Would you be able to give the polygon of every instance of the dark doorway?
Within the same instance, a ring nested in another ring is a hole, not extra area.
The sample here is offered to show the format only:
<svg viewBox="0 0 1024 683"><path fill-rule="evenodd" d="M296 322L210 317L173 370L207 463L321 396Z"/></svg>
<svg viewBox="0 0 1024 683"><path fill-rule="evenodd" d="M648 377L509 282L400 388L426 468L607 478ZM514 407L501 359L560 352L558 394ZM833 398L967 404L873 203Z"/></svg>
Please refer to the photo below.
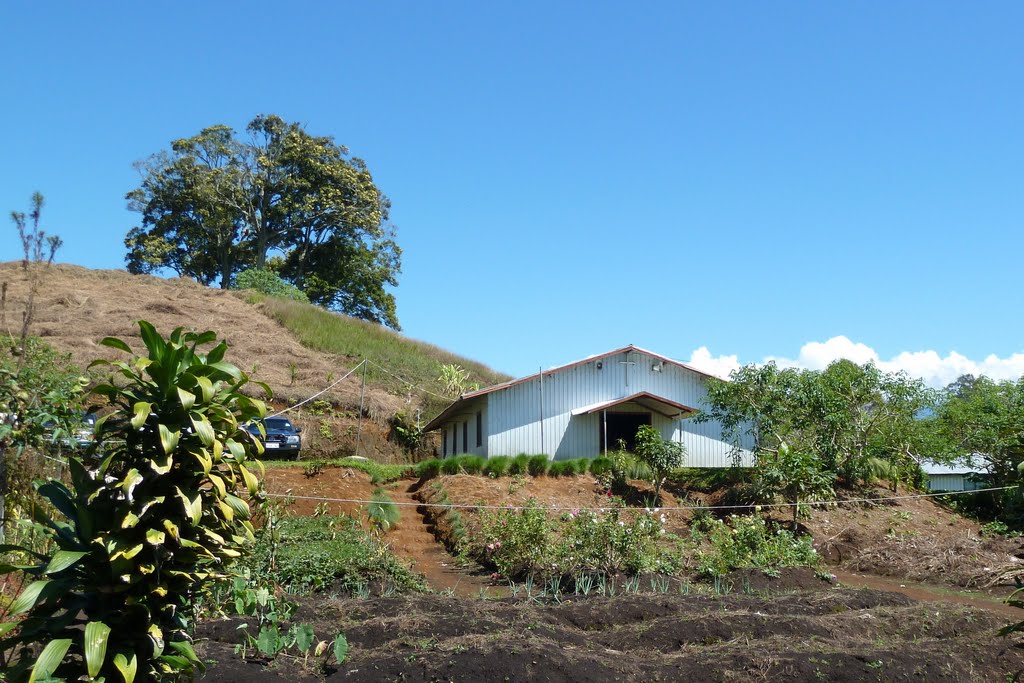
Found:
<svg viewBox="0 0 1024 683"><path fill-rule="evenodd" d="M635 447L635 440L637 432L642 425L652 425L652 418L651 413L606 413L604 417L606 424L601 424L601 453L605 453L605 435L607 435L607 450L613 450L617 448L620 440L625 443L626 450L632 452Z"/></svg>

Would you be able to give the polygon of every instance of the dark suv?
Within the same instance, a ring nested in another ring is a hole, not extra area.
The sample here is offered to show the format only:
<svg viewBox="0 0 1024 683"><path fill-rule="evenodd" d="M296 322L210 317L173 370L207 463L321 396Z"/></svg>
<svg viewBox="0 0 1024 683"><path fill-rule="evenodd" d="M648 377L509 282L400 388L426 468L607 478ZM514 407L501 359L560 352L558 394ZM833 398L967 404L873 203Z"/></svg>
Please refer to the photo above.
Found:
<svg viewBox="0 0 1024 683"><path fill-rule="evenodd" d="M264 444L265 449L264 458L285 458L292 457L298 459L301 446L301 427L294 426L289 419L282 417L269 417L264 419L263 423L266 434L265 440L260 433L258 424L251 424L246 426L247 430L261 440Z"/></svg>

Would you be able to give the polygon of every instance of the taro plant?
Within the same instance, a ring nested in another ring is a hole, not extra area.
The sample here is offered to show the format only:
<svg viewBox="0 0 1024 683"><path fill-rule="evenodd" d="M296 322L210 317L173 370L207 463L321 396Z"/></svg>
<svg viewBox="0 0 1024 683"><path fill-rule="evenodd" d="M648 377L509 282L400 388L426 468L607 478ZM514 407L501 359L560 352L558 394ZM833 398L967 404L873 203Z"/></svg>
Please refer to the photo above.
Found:
<svg viewBox="0 0 1024 683"><path fill-rule="evenodd" d="M96 443L83 454L70 457L71 488L52 480L36 489L58 515L51 517L39 507L34 519L52 538L51 552L43 554L5 545L2 550L24 563L0 566L2 572L23 571L31 578L9 611L18 620L0 624L0 655L9 681L76 680L121 682L171 680L202 666L189 641L196 603L254 539L249 506L238 491L244 488L250 498L259 496L260 444L241 425L265 416L264 403L240 393L248 377L223 360L227 347L223 341L203 355L196 348L216 341L216 334L175 331L165 341L147 321L138 322L147 353L128 362L95 361L113 371L110 381L96 385L91 392L108 404L96 427ZM131 354L131 348L120 339L106 338L102 344Z"/></svg>

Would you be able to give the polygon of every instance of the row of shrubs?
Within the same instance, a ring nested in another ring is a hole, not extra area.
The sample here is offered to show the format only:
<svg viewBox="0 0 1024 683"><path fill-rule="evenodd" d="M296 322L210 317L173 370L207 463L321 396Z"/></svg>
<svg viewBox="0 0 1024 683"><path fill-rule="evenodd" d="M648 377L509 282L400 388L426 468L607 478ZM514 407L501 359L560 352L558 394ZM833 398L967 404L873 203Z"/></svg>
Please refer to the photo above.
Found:
<svg viewBox="0 0 1024 683"><path fill-rule="evenodd" d="M414 468L415 475L428 480L441 474L467 474L488 476L493 478L519 475L561 477L570 477L588 474L600 477L622 466L621 457L582 458L566 460L551 460L547 454L523 454L513 456L498 456L490 458L467 454L440 459L430 459L417 464ZM651 474L646 466L631 460L627 465L626 477L640 479L649 479Z"/></svg>

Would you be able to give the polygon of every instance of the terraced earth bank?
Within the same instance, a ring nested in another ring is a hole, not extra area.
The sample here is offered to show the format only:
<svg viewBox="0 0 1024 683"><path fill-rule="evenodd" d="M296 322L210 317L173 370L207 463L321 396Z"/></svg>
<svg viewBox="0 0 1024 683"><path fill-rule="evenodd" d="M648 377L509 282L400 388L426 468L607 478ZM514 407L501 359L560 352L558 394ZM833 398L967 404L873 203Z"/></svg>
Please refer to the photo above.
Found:
<svg viewBox="0 0 1024 683"><path fill-rule="evenodd" d="M234 652L239 620L214 621L203 625L204 656L217 662L200 680L209 682L307 680L368 682L389 681L724 681L1007 681L1024 670L1024 653L1018 640L995 635L1005 620L987 610L916 601L898 593L844 588L717 596L650 593L612 597L580 597L544 604L522 598L468 599L429 593L398 598L350 599L305 604L294 618L314 625L318 634L344 630L351 646L349 659L341 666L319 666L316 661L279 657L273 664L252 655L243 662Z"/></svg>

